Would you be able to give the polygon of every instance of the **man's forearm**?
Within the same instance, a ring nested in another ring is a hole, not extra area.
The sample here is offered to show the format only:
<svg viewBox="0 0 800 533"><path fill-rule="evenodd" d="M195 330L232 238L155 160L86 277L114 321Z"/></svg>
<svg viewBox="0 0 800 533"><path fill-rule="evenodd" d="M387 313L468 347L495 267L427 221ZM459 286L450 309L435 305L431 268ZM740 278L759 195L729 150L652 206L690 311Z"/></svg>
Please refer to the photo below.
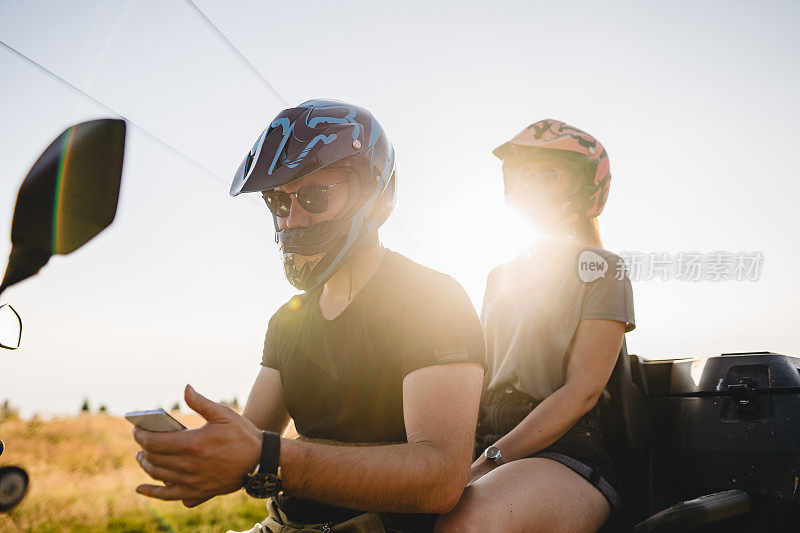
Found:
<svg viewBox="0 0 800 533"><path fill-rule="evenodd" d="M368 447L337 446L283 439L280 460L284 490L294 495L335 505L367 511L444 513L455 506L467 479L471 450L467 442L460 451L443 450L432 444L420 442Z"/></svg>

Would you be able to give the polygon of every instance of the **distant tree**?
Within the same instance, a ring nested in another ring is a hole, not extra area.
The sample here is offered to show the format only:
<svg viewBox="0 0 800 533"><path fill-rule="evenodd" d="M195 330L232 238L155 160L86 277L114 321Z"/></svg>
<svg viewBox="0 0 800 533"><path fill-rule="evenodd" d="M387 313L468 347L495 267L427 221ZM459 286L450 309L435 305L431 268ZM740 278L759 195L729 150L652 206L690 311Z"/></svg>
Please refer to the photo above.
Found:
<svg viewBox="0 0 800 533"><path fill-rule="evenodd" d="M81 407L81 411L82 413L86 413L90 412L90 407L88 398L85 398Z"/></svg>
<svg viewBox="0 0 800 533"><path fill-rule="evenodd" d="M239 409L239 405L238 400L235 396L232 400L229 400L223 399L218 402L221 404L230 407L233 409Z"/></svg>
<svg viewBox="0 0 800 533"><path fill-rule="evenodd" d="M98 409L98 412L102 414L107 414L108 410L106 405L102 403Z"/></svg>
<svg viewBox="0 0 800 533"><path fill-rule="evenodd" d="M175 402L172 407L171 410L172 411L180 411L181 407L180 402Z"/></svg>
<svg viewBox="0 0 800 533"><path fill-rule="evenodd" d="M11 420L15 420L19 419L19 412L17 408L12 405L8 399L5 399L0 406L0 421Z"/></svg>

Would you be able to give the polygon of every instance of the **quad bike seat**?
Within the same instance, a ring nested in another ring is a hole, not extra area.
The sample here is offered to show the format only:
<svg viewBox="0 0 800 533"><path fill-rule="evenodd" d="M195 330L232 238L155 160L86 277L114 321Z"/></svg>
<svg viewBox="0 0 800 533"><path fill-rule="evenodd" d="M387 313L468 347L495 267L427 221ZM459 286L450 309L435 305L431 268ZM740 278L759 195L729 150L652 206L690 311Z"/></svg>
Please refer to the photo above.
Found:
<svg viewBox="0 0 800 533"><path fill-rule="evenodd" d="M600 406L600 410L605 429L604 439L611 455L628 456L638 456L646 453L650 428L650 422L641 388L633 379L631 359L638 361L637 356L629 356L624 338L623 343L615 366L606 388L608 393L606 402Z"/></svg>

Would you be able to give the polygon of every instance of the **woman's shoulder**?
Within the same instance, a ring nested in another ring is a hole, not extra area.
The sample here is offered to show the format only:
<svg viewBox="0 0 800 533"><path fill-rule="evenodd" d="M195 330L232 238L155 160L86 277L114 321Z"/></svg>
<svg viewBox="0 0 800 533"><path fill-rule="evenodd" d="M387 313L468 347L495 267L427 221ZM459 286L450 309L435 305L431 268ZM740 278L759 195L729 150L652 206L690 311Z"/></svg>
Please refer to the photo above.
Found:
<svg viewBox="0 0 800 533"><path fill-rule="evenodd" d="M582 257L584 258L599 257L608 263L610 267L624 262L621 256L610 250L601 247L584 245L582 246L578 246L576 252L575 252L579 259Z"/></svg>
<svg viewBox="0 0 800 533"><path fill-rule="evenodd" d="M575 263L580 280L586 282L592 282L599 277L625 281L629 279L628 269L624 260L621 256L614 252L601 247L593 246L582 246L575 251L576 259Z"/></svg>
<svg viewBox="0 0 800 533"><path fill-rule="evenodd" d="M549 283L564 276L574 276L577 282L590 282L607 275L619 279L624 279L628 277L626 264L620 255L604 248L573 241L557 241L547 240L524 251L512 259L496 266L489 272L486 282L487 292L508 285L515 286L529 282ZM604 276L594 276L600 272Z"/></svg>
<svg viewBox="0 0 800 533"><path fill-rule="evenodd" d="M502 275L515 275L529 271L533 268L539 269L562 270L566 267L576 267L582 254L590 257L597 256L607 261L616 262L619 258L615 253L600 247L593 246L571 240L553 239L544 239L523 251L510 260L496 266L490 272L489 277L498 277Z"/></svg>

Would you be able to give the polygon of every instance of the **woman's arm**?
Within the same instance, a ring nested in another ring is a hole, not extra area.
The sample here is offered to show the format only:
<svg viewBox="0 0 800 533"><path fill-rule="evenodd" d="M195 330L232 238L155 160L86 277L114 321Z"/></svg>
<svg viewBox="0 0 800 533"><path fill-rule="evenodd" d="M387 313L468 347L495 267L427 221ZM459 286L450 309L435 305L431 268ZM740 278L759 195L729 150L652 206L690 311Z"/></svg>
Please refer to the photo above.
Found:
<svg viewBox="0 0 800 533"><path fill-rule="evenodd" d="M495 443L506 462L526 457L544 449L562 436L585 414L593 408L609 379L621 348L625 330L625 323L611 320L590 319L580 321L577 329L564 385L534 408L515 428ZM473 468L480 467L487 460L482 456L474 463Z"/></svg>
<svg viewBox="0 0 800 533"><path fill-rule="evenodd" d="M282 383L279 371L269 367L262 367L254 383L242 414L246 418L250 420L256 427L262 430L267 430L282 434L286 428L290 419L283 396Z"/></svg>

